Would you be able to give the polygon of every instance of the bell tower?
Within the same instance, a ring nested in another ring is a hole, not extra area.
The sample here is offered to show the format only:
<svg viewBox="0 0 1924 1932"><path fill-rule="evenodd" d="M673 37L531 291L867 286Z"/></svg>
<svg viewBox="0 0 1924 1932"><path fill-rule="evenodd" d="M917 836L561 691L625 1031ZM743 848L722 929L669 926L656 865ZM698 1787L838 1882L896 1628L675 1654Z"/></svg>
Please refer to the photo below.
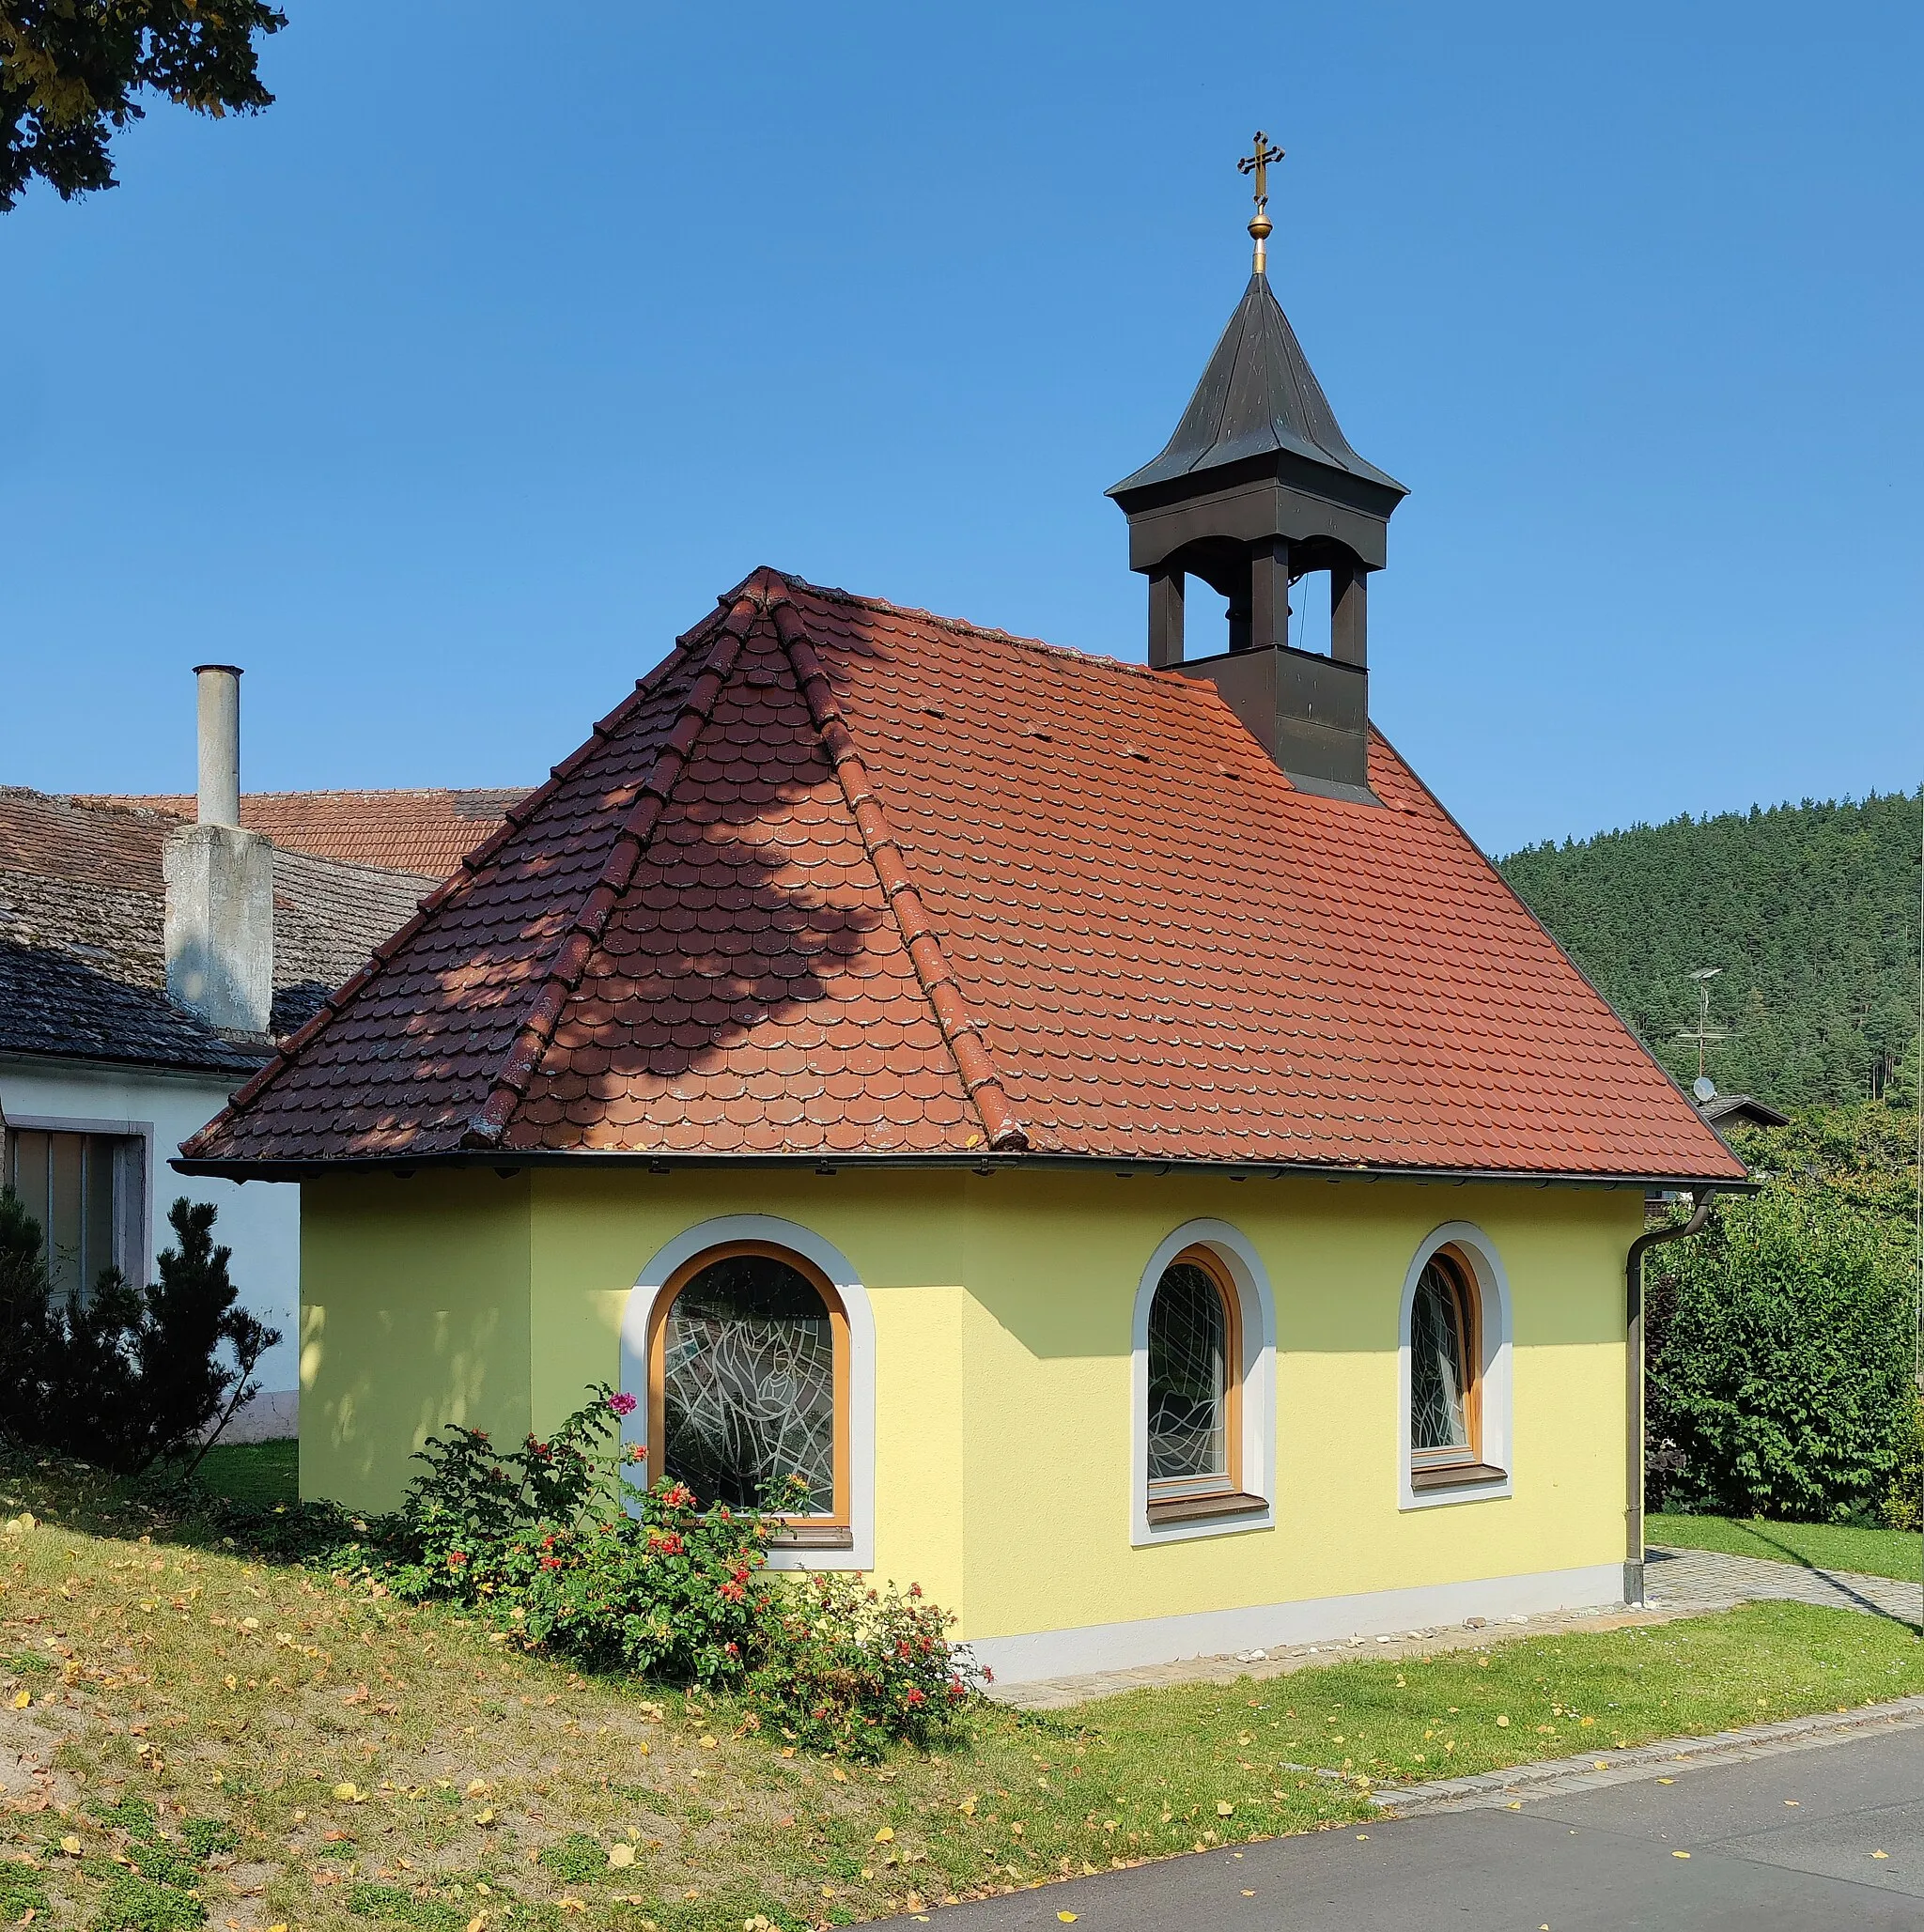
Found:
<svg viewBox="0 0 1924 1932"><path fill-rule="evenodd" d="M1266 278L1266 170L1282 154L1259 132L1238 169L1254 177L1253 268L1249 282L1168 445L1156 458L1107 491L1128 518L1131 568L1149 578L1149 663L1209 681L1292 781L1315 793L1368 799L1367 577L1385 564L1388 520L1406 490L1361 457L1346 440ZM1290 647L1291 589L1320 574L1328 578L1330 654ZM1227 600L1227 638L1194 640L1201 652L1186 656L1186 585L1193 576Z"/></svg>

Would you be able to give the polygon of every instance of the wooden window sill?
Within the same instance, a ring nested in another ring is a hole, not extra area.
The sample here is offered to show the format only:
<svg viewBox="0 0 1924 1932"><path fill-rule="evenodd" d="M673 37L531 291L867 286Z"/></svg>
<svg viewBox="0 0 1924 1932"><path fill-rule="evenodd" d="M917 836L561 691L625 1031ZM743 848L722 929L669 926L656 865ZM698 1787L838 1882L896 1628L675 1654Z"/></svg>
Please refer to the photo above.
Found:
<svg viewBox="0 0 1924 1932"><path fill-rule="evenodd" d="M777 1550L848 1550L853 1548L852 1530L846 1526L800 1522L785 1523L779 1532L767 1538L765 1547Z"/></svg>
<svg viewBox="0 0 1924 1932"><path fill-rule="evenodd" d="M1411 1490L1418 1492L1500 1483L1508 1479L1508 1471L1482 1463L1419 1467L1413 1469L1410 1476Z"/></svg>
<svg viewBox="0 0 1924 1932"><path fill-rule="evenodd" d="M1263 1498L1240 1492L1233 1492L1151 1500L1147 1507L1148 1521L1151 1525L1207 1519L1242 1517L1264 1512L1269 1507Z"/></svg>

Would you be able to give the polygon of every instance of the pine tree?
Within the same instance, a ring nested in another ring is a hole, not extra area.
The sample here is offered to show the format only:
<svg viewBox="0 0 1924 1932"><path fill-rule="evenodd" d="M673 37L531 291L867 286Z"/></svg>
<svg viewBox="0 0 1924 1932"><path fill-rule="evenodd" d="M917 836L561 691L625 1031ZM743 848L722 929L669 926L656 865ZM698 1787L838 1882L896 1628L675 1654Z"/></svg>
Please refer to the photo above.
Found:
<svg viewBox="0 0 1924 1932"><path fill-rule="evenodd" d="M242 1307L229 1274L230 1249L213 1243L214 1206L178 1198L168 1215L177 1243L159 1257L159 1282L137 1290L114 1270L104 1271L89 1293L64 1306L54 1304L41 1256L41 1229L10 1193L0 1195L0 1425L15 1440L126 1473L137 1473L166 1458L184 1459L189 1474L237 1411L258 1390L252 1370L281 1337Z"/></svg>

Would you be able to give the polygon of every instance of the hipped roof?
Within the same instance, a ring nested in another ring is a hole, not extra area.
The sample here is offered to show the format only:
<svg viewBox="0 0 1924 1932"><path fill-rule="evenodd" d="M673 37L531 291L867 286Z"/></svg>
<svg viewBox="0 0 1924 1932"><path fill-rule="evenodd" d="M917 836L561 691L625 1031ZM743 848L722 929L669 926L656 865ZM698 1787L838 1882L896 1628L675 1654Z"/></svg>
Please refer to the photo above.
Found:
<svg viewBox="0 0 1924 1932"><path fill-rule="evenodd" d="M1207 684L816 587L761 569L660 663L184 1152L197 1168L289 1174L349 1161L596 1156L827 1160L1038 1157L1588 1179L1740 1179L1744 1169L1384 740L1371 740L1372 805L1295 790Z"/></svg>

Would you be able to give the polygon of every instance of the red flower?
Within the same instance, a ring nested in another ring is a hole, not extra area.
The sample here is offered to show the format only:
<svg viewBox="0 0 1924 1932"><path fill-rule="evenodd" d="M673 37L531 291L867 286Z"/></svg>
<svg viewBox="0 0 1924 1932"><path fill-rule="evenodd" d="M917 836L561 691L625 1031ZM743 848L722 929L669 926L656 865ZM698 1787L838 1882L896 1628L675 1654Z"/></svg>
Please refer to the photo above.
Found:
<svg viewBox="0 0 1924 1932"><path fill-rule="evenodd" d="M904 1702L910 1707L921 1705L926 1701L925 1693L919 1688L912 1687L907 1692Z"/></svg>
<svg viewBox="0 0 1924 1932"><path fill-rule="evenodd" d="M466 1563L468 1559L466 1553L458 1550L448 1552L447 1562L451 1568L457 1568Z"/></svg>

